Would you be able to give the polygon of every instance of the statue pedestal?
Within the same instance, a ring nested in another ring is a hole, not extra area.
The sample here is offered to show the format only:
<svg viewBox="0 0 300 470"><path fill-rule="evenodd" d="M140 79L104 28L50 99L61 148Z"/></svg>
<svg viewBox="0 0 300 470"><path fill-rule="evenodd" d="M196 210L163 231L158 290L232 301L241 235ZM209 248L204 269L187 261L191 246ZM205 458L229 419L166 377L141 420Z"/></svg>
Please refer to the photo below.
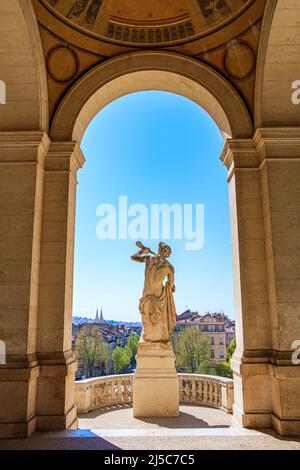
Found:
<svg viewBox="0 0 300 470"><path fill-rule="evenodd" d="M133 416L137 418L156 417L174 417L179 416L179 387L178 376L175 367L175 357L171 343L156 343L140 342L138 348L137 357L137 367L133 382Z"/></svg>

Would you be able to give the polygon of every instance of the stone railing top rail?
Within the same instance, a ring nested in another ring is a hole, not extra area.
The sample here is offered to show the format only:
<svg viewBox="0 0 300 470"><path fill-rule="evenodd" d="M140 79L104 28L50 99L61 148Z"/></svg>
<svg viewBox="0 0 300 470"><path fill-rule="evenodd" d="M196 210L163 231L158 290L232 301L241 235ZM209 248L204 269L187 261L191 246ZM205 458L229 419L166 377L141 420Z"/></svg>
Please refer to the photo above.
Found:
<svg viewBox="0 0 300 470"><path fill-rule="evenodd" d="M79 384L86 385L91 385L95 382L105 382L112 381L125 380L126 378L131 379L133 378L134 374L132 373L130 374L118 374L102 376L94 377L82 380L76 380L75 383L77 385L81 385Z"/></svg>
<svg viewBox="0 0 300 470"><path fill-rule="evenodd" d="M204 374L183 373L178 373L178 376L183 379L186 377L188 381L188 379L193 379L200 380L202 379L209 380L221 383L233 383L233 379L228 378L219 376Z"/></svg>
<svg viewBox="0 0 300 470"><path fill-rule="evenodd" d="M75 381L76 385L91 385L95 382L103 382L123 380L127 379L132 379L134 375L133 373L129 374L117 374L113 375L101 376L80 380ZM219 376L203 374L183 373L178 373L179 378L189 380L207 380L222 383L233 383L233 380L229 378Z"/></svg>

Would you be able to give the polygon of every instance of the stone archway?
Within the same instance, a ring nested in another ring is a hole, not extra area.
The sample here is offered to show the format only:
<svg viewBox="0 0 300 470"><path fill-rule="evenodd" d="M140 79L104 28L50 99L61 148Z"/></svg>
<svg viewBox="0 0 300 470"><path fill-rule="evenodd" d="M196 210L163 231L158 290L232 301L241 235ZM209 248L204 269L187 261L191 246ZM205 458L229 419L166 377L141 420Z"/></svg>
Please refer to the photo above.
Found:
<svg viewBox="0 0 300 470"><path fill-rule="evenodd" d="M208 66L190 58L175 53L159 52L135 52L137 53L126 54L110 60L88 72L69 92L64 99L56 112L52 122L50 134L52 139L56 141L66 141L71 140L80 142L83 134L92 118L107 104L117 98L132 92L150 90L160 90L172 92L182 95L194 101L206 110L216 122L225 137L244 138L252 136L253 130L250 116L244 103L231 85L223 77Z"/></svg>
<svg viewBox="0 0 300 470"><path fill-rule="evenodd" d="M235 298L237 321L238 349L235 361L235 382L236 396L235 411L236 419L245 426L266 427L271 426L270 377L268 367L261 363L261 357L255 359L257 354L263 355L271 348L268 304L258 295L249 303L252 288L259 290L259 284L263 283L263 289L267 289L266 283L262 204L257 150L252 138L253 132L250 117L243 102L228 82L208 66L179 55L170 53L151 52L129 54L112 60L91 70L71 89L59 107L53 119L50 133L52 141L46 160L43 219L41 260L40 299L46 298L48 302L39 301L39 320L38 345L39 357L49 354L49 350L59 348L58 339L46 341L42 325L46 325L50 315L55 315L55 324L61 324L61 340L65 345L71 328L70 314L72 299L72 270L74 242L75 178L77 169L84 162L79 146L83 133L92 119L106 104L127 93L140 90L155 89L175 92L191 99L205 108L216 121L227 140L222 156L223 162L227 165L229 178L235 288ZM58 294L62 288L49 274L48 259L55 256L60 273L56 270L54 274L66 280L59 301ZM63 251L54 255L49 232L56 234ZM249 370L244 372L242 359L246 353L250 358ZM246 245L255 245L257 233L261 234L260 245L249 252ZM38 380L46 383L42 393L50 389L47 377ZM68 381L73 373L70 359ZM266 330L260 335L260 321ZM60 220L53 215L63 213L64 217ZM253 198L249 207L248 197ZM44 398L38 395L38 402ZM258 260L263 263L256 267ZM251 351L255 351L253 358Z"/></svg>

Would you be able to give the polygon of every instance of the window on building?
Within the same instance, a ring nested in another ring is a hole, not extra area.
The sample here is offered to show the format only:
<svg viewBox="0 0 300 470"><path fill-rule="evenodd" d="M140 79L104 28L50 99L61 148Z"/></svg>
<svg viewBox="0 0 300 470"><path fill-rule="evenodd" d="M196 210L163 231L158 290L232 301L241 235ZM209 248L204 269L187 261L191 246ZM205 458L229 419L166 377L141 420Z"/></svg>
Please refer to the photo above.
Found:
<svg viewBox="0 0 300 470"><path fill-rule="evenodd" d="M200 330L201 332L205 332L205 325L200 325Z"/></svg>
<svg viewBox="0 0 300 470"><path fill-rule="evenodd" d="M214 350L211 350L211 358L212 358L216 357L214 355Z"/></svg>
<svg viewBox="0 0 300 470"><path fill-rule="evenodd" d="M224 350L225 349L221 348L219 350L219 356L220 358L224 358Z"/></svg>
<svg viewBox="0 0 300 470"><path fill-rule="evenodd" d="M215 326L213 325L208 325L208 331L210 332L214 332L215 330Z"/></svg>
<svg viewBox="0 0 300 470"><path fill-rule="evenodd" d="M214 337L211 337L211 344L214 345Z"/></svg>
<svg viewBox="0 0 300 470"><path fill-rule="evenodd" d="M223 339L223 337L221 336L219 336L219 345L223 345L224 344Z"/></svg>

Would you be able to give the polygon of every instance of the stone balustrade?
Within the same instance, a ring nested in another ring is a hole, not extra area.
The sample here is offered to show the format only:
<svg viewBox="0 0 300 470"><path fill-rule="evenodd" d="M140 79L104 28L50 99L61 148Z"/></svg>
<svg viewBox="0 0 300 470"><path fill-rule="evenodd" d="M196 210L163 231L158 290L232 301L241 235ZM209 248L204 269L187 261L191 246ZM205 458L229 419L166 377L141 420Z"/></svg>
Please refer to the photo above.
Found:
<svg viewBox="0 0 300 470"><path fill-rule="evenodd" d="M221 409L229 413L232 413L233 399L233 380L223 377L200 374L179 374L179 399L180 403L191 404L196 404L208 406Z"/></svg>
<svg viewBox="0 0 300 470"><path fill-rule="evenodd" d="M75 382L75 399L79 413L85 413L99 408L103 408L114 405L132 404L132 391L133 373L126 375L117 375L98 377ZM178 374L179 380L179 393L180 403L202 405L222 409L228 413L232 413L233 397L233 380L222 377L199 374Z"/></svg>

